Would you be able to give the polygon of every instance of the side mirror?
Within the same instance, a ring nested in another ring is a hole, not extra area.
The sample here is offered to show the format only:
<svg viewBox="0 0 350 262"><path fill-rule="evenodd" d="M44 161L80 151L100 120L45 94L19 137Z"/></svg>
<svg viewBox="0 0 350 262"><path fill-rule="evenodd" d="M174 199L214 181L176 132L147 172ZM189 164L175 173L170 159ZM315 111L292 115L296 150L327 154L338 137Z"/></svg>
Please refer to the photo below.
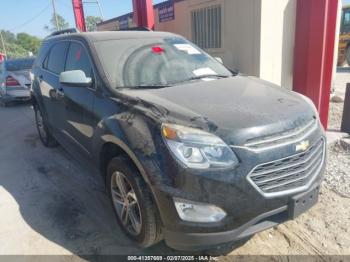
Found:
<svg viewBox="0 0 350 262"><path fill-rule="evenodd" d="M222 64L223 64L223 62L222 58L218 57L215 57L216 60Z"/></svg>
<svg viewBox="0 0 350 262"><path fill-rule="evenodd" d="M71 71L61 72L59 79L60 83L61 83L65 85L71 86L90 87L92 83L92 79L90 77L86 77L85 73L81 70L73 70Z"/></svg>

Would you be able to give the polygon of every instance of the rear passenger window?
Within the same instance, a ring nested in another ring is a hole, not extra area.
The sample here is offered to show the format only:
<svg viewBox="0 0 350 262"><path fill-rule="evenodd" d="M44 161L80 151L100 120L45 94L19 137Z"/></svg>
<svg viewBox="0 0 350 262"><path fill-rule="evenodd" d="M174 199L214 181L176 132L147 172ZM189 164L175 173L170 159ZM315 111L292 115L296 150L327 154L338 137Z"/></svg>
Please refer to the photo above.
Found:
<svg viewBox="0 0 350 262"><path fill-rule="evenodd" d="M65 58L66 50L68 43L69 42L61 42L56 44L52 47L50 52L48 58L46 58L44 62L44 66L50 71L56 74L59 74L64 71Z"/></svg>
<svg viewBox="0 0 350 262"><path fill-rule="evenodd" d="M65 71L76 70L81 70L85 73L87 77L92 77L92 68L88 55L85 50L85 49L81 44L74 42L73 41L70 45L68 53Z"/></svg>

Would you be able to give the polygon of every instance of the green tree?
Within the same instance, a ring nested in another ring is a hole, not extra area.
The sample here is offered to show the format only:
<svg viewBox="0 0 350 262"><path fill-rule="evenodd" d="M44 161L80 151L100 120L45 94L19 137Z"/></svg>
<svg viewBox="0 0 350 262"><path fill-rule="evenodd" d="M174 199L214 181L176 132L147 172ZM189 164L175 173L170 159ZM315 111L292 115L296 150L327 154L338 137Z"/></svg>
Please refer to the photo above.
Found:
<svg viewBox="0 0 350 262"><path fill-rule="evenodd" d="M5 42L15 42L16 38L16 35L13 33L9 31L1 30L2 35Z"/></svg>
<svg viewBox="0 0 350 262"><path fill-rule="evenodd" d="M8 59L17 58L28 57L30 51L34 54L37 54L41 43L40 39L34 36L32 36L26 33L20 33L16 35L13 33L9 31L1 30L4 39L4 43L6 48L7 56ZM0 52L4 51L2 46L0 43Z"/></svg>
<svg viewBox="0 0 350 262"><path fill-rule="evenodd" d="M34 36L32 36L26 33L18 33L16 39L16 44L17 44L26 50L32 52L33 54L37 54L41 44L41 40L38 38Z"/></svg>
<svg viewBox="0 0 350 262"><path fill-rule="evenodd" d="M45 25L44 28L46 31L51 32L58 31L56 30L61 30L69 28L69 24L63 17L58 14L57 15L57 20L59 29L58 27L57 29L56 23L56 19L54 14L52 14L52 16L50 20L50 25Z"/></svg>
<svg viewBox="0 0 350 262"><path fill-rule="evenodd" d="M102 22L102 18L101 17L91 16L87 16L85 20L87 29L87 31L97 31L97 23L98 23Z"/></svg>
<svg viewBox="0 0 350 262"><path fill-rule="evenodd" d="M7 58L9 59L20 58L27 57L28 55L28 50L25 49L19 45L15 43L8 43L7 45L6 43L7 53Z"/></svg>

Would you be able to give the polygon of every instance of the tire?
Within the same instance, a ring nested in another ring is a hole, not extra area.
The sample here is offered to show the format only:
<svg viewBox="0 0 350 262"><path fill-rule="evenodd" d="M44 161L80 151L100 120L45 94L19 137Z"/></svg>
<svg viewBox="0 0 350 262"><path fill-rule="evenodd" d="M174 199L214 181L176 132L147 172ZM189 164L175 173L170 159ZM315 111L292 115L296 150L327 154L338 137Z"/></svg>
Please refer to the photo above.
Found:
<svg viewBox="0 0 350 262"><path fill-rule="evenodd" d="M41 111L38 106L36 106L34 107L35 119L36 125L39 136L42 143L45 147L53 148L58 146L58 143L51 134L43 117Z"/></svg>
<svg viewBox="0 0 350 262"><path fill-rule="evenodd" d="M148 188L141 175L128 158L124 157L116 157L110 161L107 170L106 181L106 185L117 220L122 229L130 239L138 243L138 245L144 248L150 247L158 242L162 239L161 229L161 225L157 209L153 201L151 193ZM120 190L120 188L124 188L124 190ZM119 186L124 183L124 186Z"/></svg>

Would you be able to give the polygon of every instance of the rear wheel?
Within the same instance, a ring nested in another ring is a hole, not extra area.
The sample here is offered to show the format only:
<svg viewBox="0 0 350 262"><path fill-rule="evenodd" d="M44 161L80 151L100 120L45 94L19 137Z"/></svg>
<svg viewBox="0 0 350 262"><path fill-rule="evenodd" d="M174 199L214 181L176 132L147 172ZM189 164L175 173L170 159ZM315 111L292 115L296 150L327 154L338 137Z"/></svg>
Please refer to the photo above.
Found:
<svg viewBox="0 0 350 262"><path fill-rule="evenodd" d="M146 184L138 171L128 159L124 157L117 157L112 159L107 170L106 182L117 220L122 229L130 238L138 243L142 247L148 247L155 244L161 240L161 226L156 208L152 200L151 194Z"/></svg>
<svg viewBox="0 0 350 262"><path fill-rule="evenodd" d="M45 147L54 147L58 146L58 144L56 140L53 137L48 129L45 121L42 115L41 111L38 106L35 106L34 109L35 115L36 125L39 135L40 139Z"/></svg>

